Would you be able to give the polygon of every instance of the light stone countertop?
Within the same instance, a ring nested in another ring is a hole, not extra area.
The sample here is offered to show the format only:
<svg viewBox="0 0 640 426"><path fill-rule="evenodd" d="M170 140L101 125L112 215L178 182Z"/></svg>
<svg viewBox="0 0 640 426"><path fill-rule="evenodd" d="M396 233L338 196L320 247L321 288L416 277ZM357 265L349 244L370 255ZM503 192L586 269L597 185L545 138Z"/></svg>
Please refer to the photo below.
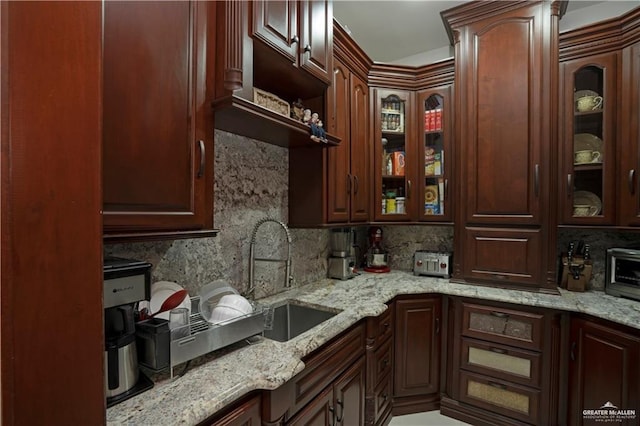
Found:
<svg viewBox="0 0 640 426"><path fill-rule="evenodd" d="M607 295L600 291L577 293L559 289L561 295L555 295L451 283L446 279L417 276L407 272L393 271L387 274L364 274L348 281L324 280L315 284L293 289L259 301L266 304L276 303L282 300L293 300L340 310L339 314L288 342L276 342L260 337L255 345L238 344L205 357L199 364L188 369L184 375L173 380L166 378L156 382L154 388L108 409L106 415L107 425L194 425L204 420L251 391L259 389L274 390L292 378L304 368L302 358L362 319L381 314L386 308L385 304L398 295L408 294L435 293L583 313L640 329L640 303Z"/></svg>

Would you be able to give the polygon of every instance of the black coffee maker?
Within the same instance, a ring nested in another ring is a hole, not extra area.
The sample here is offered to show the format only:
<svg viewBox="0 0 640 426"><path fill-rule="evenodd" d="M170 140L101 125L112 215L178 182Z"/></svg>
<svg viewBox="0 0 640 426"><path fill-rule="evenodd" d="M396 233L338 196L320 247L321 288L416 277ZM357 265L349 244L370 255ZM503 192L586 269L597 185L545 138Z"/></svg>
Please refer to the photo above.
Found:
<svg viewBox="0 0 640 426"><path fill-rule="evenodd" d="M105 350L104 358L105 370L105 391L107 399L107 408L153 387L153 382L139 371L137 356L134 309L137 302L149 299L150 287L150 263L114 257L106 257L104 261L103 269L104 281L104 304Z"/></svg>

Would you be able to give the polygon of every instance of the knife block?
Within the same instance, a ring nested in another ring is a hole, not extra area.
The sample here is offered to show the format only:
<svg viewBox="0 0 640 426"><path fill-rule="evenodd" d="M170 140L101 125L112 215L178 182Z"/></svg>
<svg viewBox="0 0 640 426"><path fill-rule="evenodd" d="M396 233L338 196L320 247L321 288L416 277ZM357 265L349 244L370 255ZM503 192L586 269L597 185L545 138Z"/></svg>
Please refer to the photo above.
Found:
<svg viewBox="0 0 640 426"><path fill-rule="evenodd" d="M562 255L562 272L561 287L571 291L583 292L587 290L587 286L590 281L592 273L592 263L585 263L585 260L580 256L574 256L572 259L571 265L569 265L567 255ZM573 272L574 267L579 270L578 278L576 279Z"/></svg>

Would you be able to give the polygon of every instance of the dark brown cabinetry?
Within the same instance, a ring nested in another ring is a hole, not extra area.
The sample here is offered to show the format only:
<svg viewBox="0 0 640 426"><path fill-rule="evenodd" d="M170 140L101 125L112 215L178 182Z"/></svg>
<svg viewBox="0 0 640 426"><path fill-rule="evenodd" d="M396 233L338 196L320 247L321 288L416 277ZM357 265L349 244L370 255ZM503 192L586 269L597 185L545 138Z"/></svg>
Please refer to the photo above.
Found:
<svg viewBox="0 0 640 426"><path fill-rule="evenodd" d="M451 362L448 367L447 396L443 398L441 407L442 413L472 423L504 425L515 424L557 424L557 411L559 363L558 355L560 338L560 316L554 312L490 303L455 299L449 302L449 314L453 322L450 339Z"/></svg>
<svg viewBox="0 0 640 426"><path fill-rule="evenodd" d="M557 54L557 24L560 12L558 4L547 2L470 2L442 13L455 45L456 69L455 83L456 91L456 152L458 177L455 243L456 260L454 275L456 279L487 282L496 285L555 288L555 280L547 278L545 271L553 266L555 247L553 238L549 238L549 226L554 218L549 214L551 179L555 167L551 153L556 150Z"/></svg>
<svg viewBox="0 0 640 426"><path fill-rule="evenodd" d="M334 64L333 83L329 93L329 106L331 111L328 129L343 141L341 145L327 151L327 196L327 222L366 222L369 218L369 152L369 90L367 84L343 64L336 60Z"/></svg>
<svg viewBox="0 0 640 426"><path fill-rule="evenodd" d="M213 228L213 119L210 103L208 78L213 69L213 51L208 56L209 4L200 2L178 2L108 2L104 4L103 63L104 102L103 107L103 212L105 233L108 237L131 233L150 236L175 235L176 231L200 233Z"/></svg>
<svg viewBox="0 0 640 426"><path fill-rule="evenodd" d="M395 303L390 303L387 311L375 318L367 318L367 325L366 370L367 368L365 424L373 426L386 424L391 417L393 396L392 390L393 384L394 349L393 343Z"/></svg>
<svg viewBox="0 0 640 426"><path fill-rule="evenodd" d="M1 354L0 393L0 423L4 425L56 424L60 425L105 424L105 401L103 377L104 357L102 294L101 141L102 84L101 80L102 4L98 2L4 2L0 4L0 142L1 146L0 165L0 226L1 230L0 339ZM39 300L38 308L34 309L34 300Z"/></svg>
<svg viewBox="0 0 640 426"><path fill-rule="evenodd" d="M376 221L405 221L411 218L416 206L414 193L416 182L416 163L415 159L417 155L413 114L414 110L414 93L410 91L373 88L374 108L373 167L374 184L372 185L373 191L373 205L374 217Z"/></svg>
<svg viewBox="0 0 640 426"><path fill-rule="evenodd" d="M213 419L201 423L200 426L210 425L213 426L261 426L261 399L260 395L254 395L236 404L222 415L218 415Z"/></svg>
<svg viewBox="0 0 640 426"><path fill-rule="evenodd" d="M394 365L393 414L399 415L432 410L437 408L439 400L440 368L441 328L441 300L439 296L412 296L395 299Z"/></svg>
<svg viewBox="0 0 640 426"><path fill-rule="evenodd" d="M573 318L571 322L569 398L569 425L598 425L597 419L584 418L583 410L597 410L610 403L622 410L632 409L637 411L640 398L640 335L637 330L633 330L606 322L597 322L583 318ZM637 424L638 418L623 420L620 424L627 425Z"/></svg>
<svg viewBox="0 0 640 426"><path fill-rule="evenodd" d="M615 212L616 208L615 182L616 170L616 142L615 125L617 101L617 90L619 54L616 52L562 62L561 67L562 106L563 111L560 158L561 167L559 193L562 209L560 215L562 223L591 224L614 224L616 220Z"/></svg>
<svg viewBox="0 0 640 426"><path fill-rule="evenodd" d="M332 64L332 30L333 10L331 1L319 0L288 0L284 1L253 1L253 36L263 41L286 57L293 65L303 68L318 78L327 82L331 81L330 72Z"/></svg>
<svg viewBox="0 0 640 426"><path fill-rule="evenodd" d="M622 61L623 65L622 80L620 121L623 125L621 129L620 146L618 151L620 164L618 183L619 192L620 224L624 226L640 226L640 161L638 156L640 152L640 41L622 49ZM635 19L640 22L640 11L637 10Z"/></svg>
<svg viewBox="0 0 640 426"><path fill-rule="evenodd" d="M345 332L303 360L305 367L303 371L278 389L263 394L263 424L328 425L353 425L364 424L365 390L365 325L360 323Z"/></svg>

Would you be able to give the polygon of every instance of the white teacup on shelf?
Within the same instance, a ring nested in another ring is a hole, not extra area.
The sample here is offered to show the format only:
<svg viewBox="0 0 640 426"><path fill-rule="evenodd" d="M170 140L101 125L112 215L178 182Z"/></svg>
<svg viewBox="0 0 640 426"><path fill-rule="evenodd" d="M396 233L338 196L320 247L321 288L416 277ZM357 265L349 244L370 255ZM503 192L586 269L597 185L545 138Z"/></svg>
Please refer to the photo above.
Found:
<svg viewBox="0 0 640 426"><path fill-rule="evenodd" d="M589 205L585 204L586 205L579 204L581 205L574 205L573 208L573 216L581 217L592 216L596 215L598 211L598 207L593 205Z"/></svg>
<svg viewBox="0 0 640 426"><path fill-rule="evenodd" d="M574 163L579 164L596 163L601 161L601 153L597 151L591 150L582 150L574 152Z"/></svg>
<svg viewBox="0 0 640 426"><path fill-rule="evenodd" d="M577 101L577 109L579 112L583 112L596 110L600 108L604 99L600 96L582 96Z"/></svg>

